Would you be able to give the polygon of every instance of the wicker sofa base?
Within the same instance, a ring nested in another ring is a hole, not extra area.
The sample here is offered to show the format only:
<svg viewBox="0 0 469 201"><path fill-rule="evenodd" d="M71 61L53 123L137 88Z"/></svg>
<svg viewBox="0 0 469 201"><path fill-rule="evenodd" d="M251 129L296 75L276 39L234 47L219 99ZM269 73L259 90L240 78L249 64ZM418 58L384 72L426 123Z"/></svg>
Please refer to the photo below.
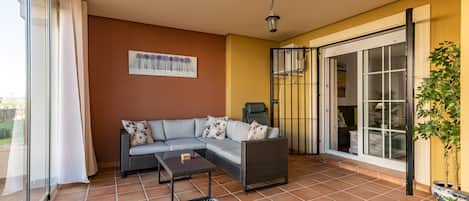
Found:
<svg viewBox="0 0 469 201"><path fill-rule="evenodd" d="M241 164L237 164L231 161L208 149L200 149L195 151L208 160L213 163L220 169L238 181L242 183L244 191L251 191L251 190L285 184L288 182L288 139L283 137L278 138L250 141L244 141L240 143L241 149ZM129 135L123 128L121 131L120 169L121 177L125 177L130 173L146 169L157 169L158 163L153 154L137 155L129 155ZM283 181L275 183L267 183L277 179L283 179ZM263 186L254 185L252 184L268 184Z"/></svg>

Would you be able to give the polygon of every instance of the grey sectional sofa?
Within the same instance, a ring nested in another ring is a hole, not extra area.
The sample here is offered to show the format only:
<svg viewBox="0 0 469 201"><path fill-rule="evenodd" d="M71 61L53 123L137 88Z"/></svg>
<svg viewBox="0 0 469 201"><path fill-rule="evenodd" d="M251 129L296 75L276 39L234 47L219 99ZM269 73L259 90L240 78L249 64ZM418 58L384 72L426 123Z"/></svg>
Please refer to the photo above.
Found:
<svg viewBox="0 0 469 201"><path fill-rule="evenodd" d="M262 140L255 140L247 141L248 124L238 121L228 121L226 132L227 138L221 140L201 137L206 125L207 118L194 118L196 119L172 120L160 120L148 121L150 125L155 143L130 147L130 135L123 129L121 129L121 142L120 161L121 177L125 177L128 173L139 170L157 167L157 161L154 157L154 153L168 151L189 149L194 150L216 165L220 169L242 183L245 191L253 190L250 185L275 179L282 178L282 182L268 185L263 187L287 183L288 179L288 138L280 137L278 128L269 128L267 138Z"/></svg>

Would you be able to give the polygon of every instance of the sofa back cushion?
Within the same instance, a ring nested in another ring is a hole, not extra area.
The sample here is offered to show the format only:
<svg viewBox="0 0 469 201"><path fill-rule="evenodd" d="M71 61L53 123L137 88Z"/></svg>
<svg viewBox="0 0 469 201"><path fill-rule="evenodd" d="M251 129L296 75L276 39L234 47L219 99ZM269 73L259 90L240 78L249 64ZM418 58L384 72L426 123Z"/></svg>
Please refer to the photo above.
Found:
<svg viewBox="0 0 469 201"><path fill-rule="evenodd" d="M272 139L270 138L276 138L280 137L279 134L279 128L276 128L268 127L266 138Z"/></svg>
<svg viewBox="0 0 469 201"><path fill-rule="evenodd" d="M193 119L195 120L195 136L197 137L201 137L203 133L205 128L208 127L207 122L207 118L197 118Z"/></svg>
<svg viewBox="0 0 469 201"><path fill-rule="evenodd" d="M245 122L229 120L227 126L227 137L231 139L232 140L239 142L244 141L246 141L248 137L249 124L245 123Z"/></svg>
<svg viewBox="0 0 469 201"><path fill-rule="evenodd" d="M186 119L184 120L163 120L163 126L166 138L166 140L173 139L182 138L186 138L195 137L195 123L194 119Z"/></svg>
<svg viewBox="0 0 469 201"><path fill-rule="evenodd" d="M165 137L163 126L163 121L161 120L151 120L153 121L148 121L148 123L150 126L152 133L153 139L158 141L159 140L163 140L167 139Z"/></svg>

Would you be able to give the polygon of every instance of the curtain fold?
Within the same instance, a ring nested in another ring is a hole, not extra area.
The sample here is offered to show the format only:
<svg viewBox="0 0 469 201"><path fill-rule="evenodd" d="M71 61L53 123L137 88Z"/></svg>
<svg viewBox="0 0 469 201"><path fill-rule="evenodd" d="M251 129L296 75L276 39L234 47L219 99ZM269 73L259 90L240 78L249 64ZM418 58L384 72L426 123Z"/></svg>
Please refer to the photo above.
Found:
<svg viewBox="0 0 469 201"><path fill-rule="evenodd" d="M79 61L83 61L83 65L79 65L78 72L78 78L80 93L80 102L82 118L82 123L84 130L85 154L87 174L89 176L93 175L97 173L98 169L92 138L91 123L90 105L89 98L89 87L88 64L88 25L87 2L83 1L82 4L82 10L81 15L82 19L82 23L80 27L82 27L81 35L82 37L80 41L82 46L82 51L79 51L81 58L79 57Z"/></svg>
<svg viewBox="0 0 469 201"><path fill-rule="evenodd" d="M57 144L56 143L58 153L57 164L57 179L59 184L78 182L88 182L88 175L96 174L97 168L91 135L89 104L87 58L87 44L86 3L79 0L62 0L60 4L60 12L59 56L59 116Z"/></svg>

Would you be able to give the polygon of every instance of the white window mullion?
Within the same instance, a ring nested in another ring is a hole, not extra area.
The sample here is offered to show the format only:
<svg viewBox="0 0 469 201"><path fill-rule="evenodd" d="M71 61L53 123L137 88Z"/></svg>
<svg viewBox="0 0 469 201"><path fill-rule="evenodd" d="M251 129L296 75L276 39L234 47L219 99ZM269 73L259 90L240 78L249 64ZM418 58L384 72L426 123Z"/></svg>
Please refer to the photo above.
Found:
<svg viewBox="0 0 469 201"><path fill-rule="evenodd" d="M385 51L384 47L382 47L381 50L381 70L382 88L381 95L381 99L383 103L383 106L385 106L384 103L384 91L385 93L384 84L384 78L385 74L384 71ZM385 109L383 107L381 110L382 115L381 118L381 125L380 125L382 137L382 157L385 158L385 131L383 130L383 126L385 113Z"/></svg>
<svg viewBox="0 0 469 201"><path fill-rule="evenodd" d="M363 90L363 77L367 78L365 77L363 73L363 68L359 68L364 64L363 61L363 51L358 51L357 54L357 86L357 102L358 107L357 116L358 114L357 120L358 118L357 127L357 156L362 157L364 152L363 145L364 145L363 138L364 140L363 133L363 126L364 128L363 116L367 116L368 115L363 115L363 108L368 104L364 102L363 96L364 92L366 94Z"/></svg>
<svg viewBox="0 0 469 201"><path fill-rule="evenodd" d="M364 124L366 128L369 126L369 107L367 102L365 101L369 99L368 94L368 68L368 50L364 50L366 51L363 51L364 56L363 57L363 66L365 74L363 90L364 97L363 100L365 100L364 109ZM364 137L364 145L363 143L364 154L368 154L369 152L368 147L369 149L369 130L367 129L363 129L364 131L363 135Z"/></svg>
<svg viewBox="0 0 469 201"><path fill-rule="evenodd" d="M391 47L393 46L388 46L389 50L388 51L388 64L389 72L387 73L388 75L388 101L389 99L388 108L388 129L391 129L391 116L392 110L391 105L392 97L391 88L392 90L391 81L391 76L392 72L390 71L392 67L392 62L391 64L392 57L391 53L392 55ZM392 156L392 151L391 153L392 147L392 132L388 131L389 139L389 157L391 160Z"/></svg>

